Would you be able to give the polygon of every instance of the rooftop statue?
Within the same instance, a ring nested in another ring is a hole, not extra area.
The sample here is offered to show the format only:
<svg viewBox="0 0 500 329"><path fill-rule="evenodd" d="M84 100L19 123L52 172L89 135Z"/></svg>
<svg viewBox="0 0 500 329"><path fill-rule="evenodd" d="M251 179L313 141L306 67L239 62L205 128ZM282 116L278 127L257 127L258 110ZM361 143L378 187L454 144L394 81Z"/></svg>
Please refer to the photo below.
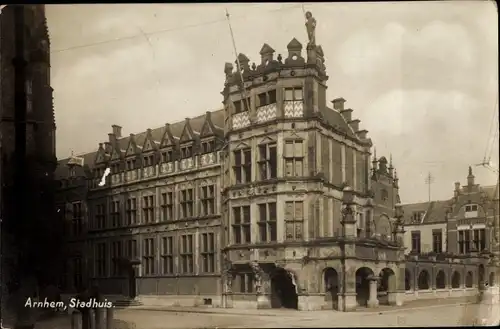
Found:
<svg viewBox="0 0 500 329"><path fill-rule="evenodd" d="M306 22L305 24L307 31L309 41L308 45L315 45L315 35L316 21L311 12L309 11L308 10L305 14Z"/></svg>

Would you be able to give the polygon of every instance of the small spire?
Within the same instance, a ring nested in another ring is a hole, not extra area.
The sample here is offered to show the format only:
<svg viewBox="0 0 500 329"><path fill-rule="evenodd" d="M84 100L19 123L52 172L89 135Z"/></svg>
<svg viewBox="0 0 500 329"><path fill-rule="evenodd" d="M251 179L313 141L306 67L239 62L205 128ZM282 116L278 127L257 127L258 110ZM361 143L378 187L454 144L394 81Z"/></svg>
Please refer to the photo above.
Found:
<svg viewBox="0 0 500 329"><path fill-rule="evenodd" d="M377 162L376 147L374 147L374 153L373 162Z"/></svg>
<svg viewBox="0 0 500 329"><path fill-rule="evenodd" d="M394 180L397 181L398 179L397 171L394 167Z"/></svg>
<svg viewBox="0 0 500 329"><path fill-rule="evenodd" d="M468 175L471 176L473 175L472 171L472 167L470 165L469 167L469 171Z"/></svg>
<svg viewBox="0 0 500 329"><path fill-rule="evenodd" d="M390 155L389 168L393 168L392 153L390 153Z"/></svg>

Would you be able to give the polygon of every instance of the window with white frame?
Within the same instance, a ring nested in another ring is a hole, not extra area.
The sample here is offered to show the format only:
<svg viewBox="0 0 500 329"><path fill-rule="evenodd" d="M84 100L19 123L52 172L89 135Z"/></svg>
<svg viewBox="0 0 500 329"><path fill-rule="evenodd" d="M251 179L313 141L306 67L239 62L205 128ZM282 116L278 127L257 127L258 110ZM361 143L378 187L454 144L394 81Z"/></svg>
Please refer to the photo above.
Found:
<svg viewBox="0 0 500 329"><path fill-rule="evenodd" d="M302 87L297 87L295 88L286 88L285 91L285 101L303 101L303 91Z"/></svg>
<svg viewBox="0 0 500 329"><path fill-rule="evenodd" d="M235 179L236 184L240 184L249 183L253 180L251 179L252 163L252 153L250 148L245 148L247 149L242 149L234 151L234 164L233 168Z"/></svg>
<svg viewBox="0 0 500 329"><path fill-rule="evenodd" d="M277 229L276 206L276 202L268 203L258 204L259 214L259 219L258 223L259 231L259 236L260 242L272 242L277 241Z"/></svg>
<svg viewBox="0 0 500 329"><path fill-rule="evenodd" d="M180 191L180 218L190 218L194 216L194 190L193 188L189 188Z"/></svg>
<svg viewBox="0 0 500 329"><path fill-rule="evenodd" d="M259 159L258 163L259 167L259 179L262 180L273 179L277 177L277 149L275 143L270 143L268 144L259 145Z"/></svg>
<svg viewBox="0 0 500 329"><path fill-rule="evenodd" d="M143 199L143 222L146 223L154 223L155 221L155 217L154 219L155 213L155 206L154 197L155 196L152 195L148 196L144 196Z"/></svg>
<svg viewBox="0 0 500 329"><path fill-rule="evenodd" d="M172 192L165 192L161 194L162 205L161 203L162 213L162 221L169 221L174 220L174 215L173 217L174 211L174 193Z"/></svg>
<svg viewBox="0 0 500 329"><path fill-rule="evenodd" d="M214 185L209 185L211 186L202 186L201 189L201 197L200 199L201 203L200 216L206 216L213 215L215 212L215 189Z"/></svg>
<svg viewBox="0 0 500 329"><path fill-rule="evenodd" d="M478 216L478 205L476 204L470 204L465 206L465 218L473 218Z"/></svg>

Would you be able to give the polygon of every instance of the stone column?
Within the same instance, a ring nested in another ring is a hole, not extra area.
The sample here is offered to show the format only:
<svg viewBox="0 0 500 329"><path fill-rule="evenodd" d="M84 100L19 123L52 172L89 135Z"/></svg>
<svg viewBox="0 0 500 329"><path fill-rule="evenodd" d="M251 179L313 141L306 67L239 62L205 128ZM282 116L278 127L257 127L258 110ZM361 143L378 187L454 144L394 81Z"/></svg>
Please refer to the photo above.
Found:
<svg viewBox="0 0 500 329"><path fill-rule="evenodd" d="M394 305L399 306L403 305L404 296L405 292L405 267L400 267L397 274L395 278L390 278L388 296L388 300L390 305ZM394 281L394 283L391 282Z"/></svg>
<svg viewBox="0 0 500 329"><path fill-rule="evenodd" d="M358 305L357 306L356 282L355 269L352 267L347 269L343 268L342 272L340 273L338 299L338 310L345 312L355 311Z"/></svg>
<svg viewBox="0 0 500 329"><path fill-rule="evenodd" d="M377 295L377 287L379 278L376 276L372 276L370 277L369 278L369 296L368 303L367 303L369 308L373 308L378 307L379 303Z"/></svg>
<svg viewBox="0 0 500 329"><path fill-rule="evenodd" d="M222 308L233 308L233 291L232 293L233 275L232 264L228 257L226 253L223 254L223 263L222 278L221 276L223 288L222 295Z"/></svg>

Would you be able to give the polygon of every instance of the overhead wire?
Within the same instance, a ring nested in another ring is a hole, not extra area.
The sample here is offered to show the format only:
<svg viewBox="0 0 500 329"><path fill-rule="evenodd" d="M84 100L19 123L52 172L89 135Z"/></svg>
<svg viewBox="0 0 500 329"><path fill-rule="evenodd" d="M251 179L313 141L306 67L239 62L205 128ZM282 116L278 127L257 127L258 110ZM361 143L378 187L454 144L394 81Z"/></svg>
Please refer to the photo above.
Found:
<svg viewBox="0 0 500 329"><path fill-rule="evenodd" d="M498 94L497 92L496 99L493 109L492 115L490 121L490 126L488 130L488 134L487 137L485 150L483 160L484 164L485 163L490 160L486 157L490 156L491 158L491 154L493 150L495 137L498 133L498 129L497 124L498 126L498 120L495 124L495 117L498 112L497 110L498 100ZM496 129L497 128L496 131L493 131L495 125ZM493 133L493 137L492 139L492 135Z"/></svg>
<svg viewBox="0 0 500 329"><path fill-rule="evenodd" d="M200 23L193 24L170 28L158 30L150 32L145 32L138 34L112 39L86 44L75 46L68 47L51 51L51 54L55 54L73 50L91 47L108 44L110 43L133 39L141 37L154 35L176 31L199 27L225 22L228 19L225 17L223 18L214 20ZM289 10L294 9L299 7L301 5L291 5L285 7L283 6L279 8L275 9L268 10L265 12L277 12ZM245 15L240 15L232 16L231 15L232 19L245 18L253 15ZM256 4L251 6L256 6Z"/></svg>

